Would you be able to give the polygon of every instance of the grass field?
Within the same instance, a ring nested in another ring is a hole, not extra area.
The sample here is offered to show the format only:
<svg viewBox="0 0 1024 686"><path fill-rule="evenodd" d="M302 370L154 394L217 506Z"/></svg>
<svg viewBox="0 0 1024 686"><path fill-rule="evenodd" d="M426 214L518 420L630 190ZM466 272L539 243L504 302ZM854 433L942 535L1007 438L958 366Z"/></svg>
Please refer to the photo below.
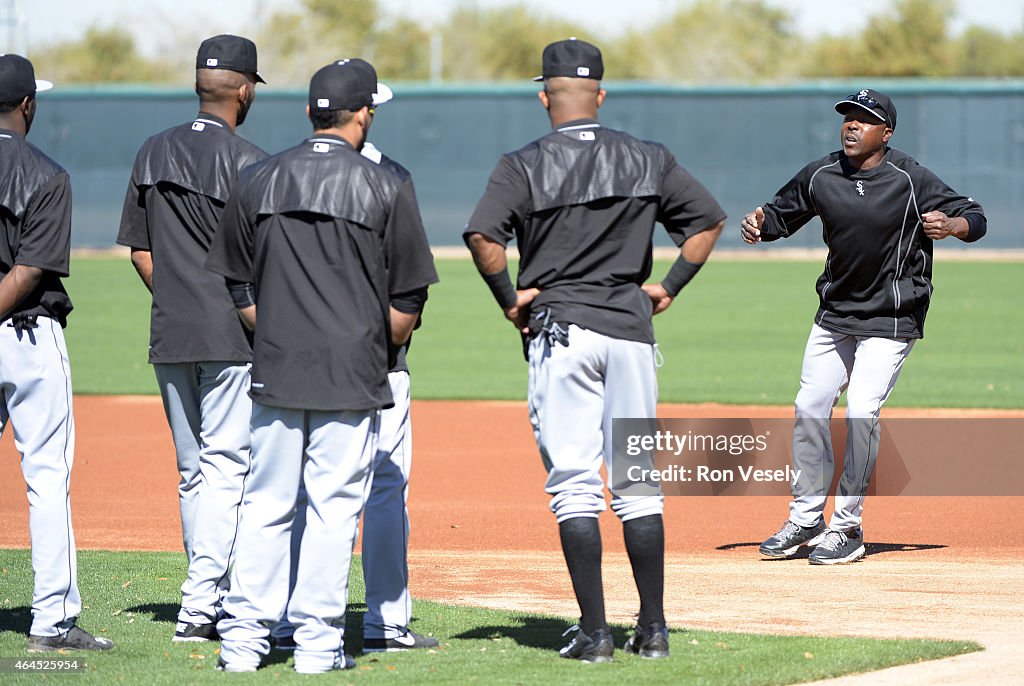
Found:
<svg viewBox="0 0 1024 686"><path fill-rule="evenodd" d="M571 622L567 619L420 602L414 604L414 629L435 635L443 642L440 651L359 656L364 605L354 601L349 611L347 650L357 655L357 669L333 676L332 683L515 684L619 684L626 680L646 684L768 685L795 683L972 652L981 647L969 642L766 636L676 629L671 634L672 659L648 661L617 651L614 665L587 665L559 658L554 649L563 644L561 634ZM114 639L118 648L110 653L74 655L89 666L75 676L49 675L51 681L73 680L75 684L221 684L241 679L215 672L217 644L171 644L179 598L178 587L185 571L183 554L85 551L79 553L80 583L86 606L81 619L83 627ZM28 551L0 549L0 658L26 657L25 638L30 622L31 577ZM246 683L310 683L309 678L294 674L289 654L274 652L269 667L244 678ZM352 600L364 596L359 561L352 567ZM37 683L47 676L13 674L0 676L3 683ZM628 627L612 627L617 646L624 642Z"/></svg>
<svg viewBox="0 0 1024 686"><path fill-rule="evenodd" d="M813 285L822 265L816 262L712 261L667 313L656 318L657 339L666 362L658 375L662 401L773 404L791 404L797 390L803 349L817 303ZM1024 408L1024 324L1015 295L1024 285L1024 263L940 262L935 267L935 295L926 326L927 338L916 345L888 405L892 406ZM416 335L410 356L416 398L525 399L526 371L518 335L507 325L469 260L438 260L441 283L432 288L422 328ZM80 393L156 393L155 382L147 361L149 298L126 258L76 258L67 284L76 306L67 331L75 390ZM654 275L664 274L669 264L655 264Z"/></svg>

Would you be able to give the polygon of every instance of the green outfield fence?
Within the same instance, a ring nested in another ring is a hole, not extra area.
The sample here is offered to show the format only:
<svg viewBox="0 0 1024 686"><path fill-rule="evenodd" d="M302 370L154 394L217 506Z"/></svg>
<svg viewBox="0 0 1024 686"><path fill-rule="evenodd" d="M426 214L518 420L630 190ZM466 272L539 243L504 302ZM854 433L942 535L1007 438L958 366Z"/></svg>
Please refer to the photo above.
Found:
<svg viewBox="0 0 1024 686"><path fill-rule="evenodd" d="M1024 249L1020 218L1024 215L1024 81L934 81L873 79L756 87L681 87L632 83L605 83L609 96L601 112L604 124L665 143L722 203L736 227L742 213L765 201L805 163L838 148L839 118L832 109L833 102L861 88L872 87L892 95L899 109L898 128L892 143L912 155L957 189L981 201L989 218L989 235L978 247ZM412 170L430 240L435 245L461 245L460 233L499 155L544 134L549 124L536 99L536 84L440 86L396 83L396 100L380 108L370 137L379 148ZM136 87L60 87L39 96L39 113L30 139L71 172L74 194L74 246L105 247L114 243L125 188L134 154L147 136L194 116L197 102L191 90ZM310 130L304 114L305 91L261 86L256 104L240 133L272 153L299 142ZM820 223L785 242L788 247L808 247L820 244ZM729 230L720 245L739 245L738 231Z"/></svg>

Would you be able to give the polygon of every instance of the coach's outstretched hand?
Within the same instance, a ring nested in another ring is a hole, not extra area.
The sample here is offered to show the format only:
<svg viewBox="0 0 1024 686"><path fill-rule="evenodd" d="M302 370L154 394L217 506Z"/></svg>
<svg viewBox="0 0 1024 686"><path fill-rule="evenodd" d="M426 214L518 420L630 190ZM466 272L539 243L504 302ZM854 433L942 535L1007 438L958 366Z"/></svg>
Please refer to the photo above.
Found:
<svg viewBox="0 0 1024 686"><path fill-rule="evenodd" d="M753 244L760 242L760 231L764 223L764 210L759 205L753 213L748 213L743 219L741 223L741 236L746 243Z"/></svg>
<svg viewBox="0 0 1024 686"><path fill-rule="evenodd" d="M525 334L529 333L528 321L529 313L529 306L540 292L538 288L531 288L517 291L517 301L515 306L504 310L504 313L507 319L512 322L521 333Z"/></svg>

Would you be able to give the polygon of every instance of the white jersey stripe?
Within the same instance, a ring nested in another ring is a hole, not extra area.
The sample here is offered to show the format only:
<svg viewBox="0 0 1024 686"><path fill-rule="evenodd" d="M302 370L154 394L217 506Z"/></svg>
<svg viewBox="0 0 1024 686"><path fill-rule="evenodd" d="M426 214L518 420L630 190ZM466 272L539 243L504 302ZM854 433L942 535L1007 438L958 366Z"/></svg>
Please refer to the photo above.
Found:
<svg viewBox="0 0 1024 686"><path fill-rule="evenodd" d="M829 238L830 232L827 224L822 218L826 245L829 249L829 253L826 259L825 266L827 281L822 290L821 296L822 304L827 303L826 294L833 281L830 265L832 259L831 248L829 244ZM821 167L814 172L809 180L808 189L812 202L814 198L813 191L814 180L817 175L824 170L839 164L841 160L836 160L836 162ZM820 318L819 316L819 325L824 313L824 309Z"/></svg>
<svg viewBox="0 0 1024 686"><path fill-rule="evenodd" d="M911 251L910 247L916 234L917 228L922 225L920 218L921 214L916 202L916 195L912 179L906 171L894 165L890 160L885 163L905 176L906 176L910 190L896 253L896 271L893 278L892 286L895 298L894 319L894 338L898 337L898 311L901 303L901 299L898 287L898 281L902 273L902 270ZM901 259L900 255L902 248L903 235L911 205L913 206L917 219L908 240L908 251Z"/></svg>

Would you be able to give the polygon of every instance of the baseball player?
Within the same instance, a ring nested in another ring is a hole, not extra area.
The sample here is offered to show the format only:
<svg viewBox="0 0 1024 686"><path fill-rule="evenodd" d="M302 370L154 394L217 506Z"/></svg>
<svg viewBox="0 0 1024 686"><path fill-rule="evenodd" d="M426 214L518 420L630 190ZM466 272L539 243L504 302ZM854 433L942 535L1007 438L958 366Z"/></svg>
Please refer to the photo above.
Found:
<svg viewBox="0 0 1024 686"><path fill-rule="evenodd" d="M546 485L581 614L577 633L560 652L562 657L592 662L611 662L614 648L605 617L601 571L601 542L597 516L605 509L601 464L612 459L612 418L655 417L657 386L652 315L664 311L705 262L722 228L725 214L711 195L680 165L665 147L601 126L596 114L606 95L600 84L604 69L600 50L587 42L571 39L550 44L543 50L543 91L538 95L553 125L551 133L500 159L463 234L478 267L508 319L528 336L530 418L548 477ZM612 496L611 507L623 522L624 538L641 601L637 625L624 649L648 658L669 657L669 643L663 608L664 559L663 496ZM662 283L644 284L651 271L651 244L655 221L662 223L681 251ZM505 247L514 235L520 248L518 291L513 288L507 272Z"/></svg>
<svg viewBox="0 0 1024 686"><path fill-rule="evenodd" d="M316 673L355 666L343 649L349 563L372 460L376 453L381 409L393 404L388 378L396 347L406 342L418 318L426 287L437 279L411 184L358 154L373 116L373 89L359 70L343 59L314 73L309 87L309 116L315 132L311 138L246 170L233 192L207 262L209 268L248 287L251 300L236 299L236 306L256 323L252 377L252 469L246 487L224 618L218 624L222 641L219 668L226 671L254 671L270 651L268 625L278 620L287 606L287 618L295 627L295 670L301 673ZM289 599L290 536L301 482L308 497L293 590Z"/></svg>
<svg viewBox="0 0 1024 686"><path fill-rule="evenodd" d="M412 607L408 587L408 568L407 561L409 522L406 506L412 451L410 412L410 377L406 358L409 342L398 348L395 362L387 375L395 406L382 410L377 451L371 466L370 485L364 509L362 557L367 609L363 622L363 652L398 652L407 650L439 647L438 639L419 634L409 628ZM387 85L378 81L376 70L370 63L357 57L347 61L362 74L373 92L371 105L376 108L392 99L393 93ZM364 156L412 185L411 174L407 169L382 153L367 140L359 151ZM272 628L272 642L277 649L294 649L293 626L285 620ZM304 518L297 513L292 539L292 579L298 557L297 542L301 540ZM422 307L427 297L425 287L409 305ZM300 489L298 509L301 513L305 507L305 489Z"/></svg>
<svg viewBox="0 0 1024 686"><path fill-rule="evenodd" d="M835 110L844 116L840 131L841 149L805 166L764 206L745 216L741 224L742 239L749 244L789 237L815 216L821 217L828 254L823 272L816 282L819 304L804 353L800 389L796 398L793 455L795 467L816 476L812 488L795 488L788 521L759 547L762 556L790 557L802 546L815 546L809 557L810 564L838 564L856 561L865 555L861 524L863 501L877 454L880 410L895 385L901 369L916 340L923 337L925 316L931 299L932 242L952 236L966 242L976 241L986 233L986 219L979 203L958 193L906 154L887 145L896 127L897 111L890 97L866 88L836 103ZM826 529L823 512L833 469L829 423L834 405L846 390L848 439L833 515Z"/></svg>
<svg viewBox="0 0 1024 686"><path fill-rule="evenodd" d="M250 334L240 321L224 278L206 270L203 262L239 170L266 157L262 150L234 134L254 100L256 83L264 81L257 71L257 49L250 39L229 35L219 35L202 41L197 53L195 90L199 98L199 112L195 119L147 139L137 155L127 191L117 243L132 247L131 261L153 296L149 360L153 365L176 450L180 478L178 491L188 574L182 586L182 603L173 641L204 641L216 639L216 620L234 541L244 479L249 470L249 423L252 405L248 397L251 356Z"/></svg>
<svg viewBox="0 0 1024 686"><path fill-rule="evenodd" d="M26 140L36 112L36 92L53 87L49 82L36 80L33 65L22 56L0 55L0 348L0 435L10 418L28 492L34 581L32 616L28 646L30 652L60 650L109 650L115 645L109 638L95 637L75 624L82 607L77 582L77 564L69 494L75 442L70 371L63 331L72 304L60 280L69 274L71 195L68 173Z"/></svg>

